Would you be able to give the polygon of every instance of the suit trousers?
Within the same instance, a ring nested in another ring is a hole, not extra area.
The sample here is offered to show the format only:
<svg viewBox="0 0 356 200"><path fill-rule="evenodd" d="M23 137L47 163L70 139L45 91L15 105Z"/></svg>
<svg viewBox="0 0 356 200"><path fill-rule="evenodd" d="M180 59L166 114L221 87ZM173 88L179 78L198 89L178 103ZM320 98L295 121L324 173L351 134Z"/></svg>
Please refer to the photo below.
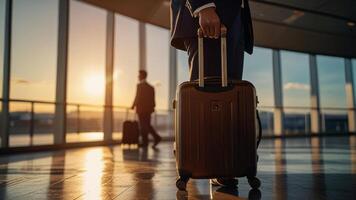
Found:
<svg viewBox="0 0 356 200"><path fill-rule="evenodd" d="M155 140L159 139L160 137L154 129L152 125L151 124L151 113L138 113L139 122L140 128L140 133L142 137L142 143L143 145L147 145L148 143L148 134L151 133Z"/></svg>
<svg viewBox="0 0 356 200"><path fill-rule="evenodd" d="M234 21L231 27L228 28L227 33L227 71L229 80L241 80L243 72L244 52L244 42L243 27L242 23L241 14L239 14ZM221 77L221 46L220 39L216 39L204 38L204 71L205 77ZM198 79L199 70L198 65L198 40L196 36L191 38L184 38L184 44L187 50L190 70L190 81Z"/></svg>

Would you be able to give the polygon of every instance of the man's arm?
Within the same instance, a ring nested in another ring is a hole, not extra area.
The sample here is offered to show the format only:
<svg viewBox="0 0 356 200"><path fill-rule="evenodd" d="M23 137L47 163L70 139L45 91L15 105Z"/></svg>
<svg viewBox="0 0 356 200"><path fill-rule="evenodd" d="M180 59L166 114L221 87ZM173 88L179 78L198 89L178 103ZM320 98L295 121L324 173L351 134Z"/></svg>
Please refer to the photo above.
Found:
<svg viewBox="0 0 356 200"><path fill-rule="evenodd" d="M156 105L155 100L155 89L153 87L153 107L155 108Z"/></svg>
<svg viewBox="0 0 356 200"><path fill-rule="evenodd" d="M199 17L199 24L203 32L204 37L214 38L218 38L220 34L220 19L217 14L215 10L215 5L213 1L211 0L187 0L187 5L194 17Z"/></svg>
<svg viewBox="0 0 356 200"><path fill-rule="evenodd" d="M136 93L134 101L131 107L131 109L133 109L137 106L138 96L139 90L139 86L137 85Z"/></svg>

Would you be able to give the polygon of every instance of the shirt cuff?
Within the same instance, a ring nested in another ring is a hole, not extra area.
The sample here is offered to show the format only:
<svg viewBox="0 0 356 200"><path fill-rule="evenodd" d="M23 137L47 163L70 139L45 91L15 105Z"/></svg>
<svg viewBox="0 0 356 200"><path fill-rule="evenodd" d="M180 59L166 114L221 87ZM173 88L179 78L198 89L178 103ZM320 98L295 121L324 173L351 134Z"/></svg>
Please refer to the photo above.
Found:
<svg viewBox="0 0 356 200"><path fill-rule="evenodd" d="M193 16L196 17L198 17L200 11L206 8L212 7L216 7L214 3L210 3L206 4L198 8L193 12Z"/></svg>

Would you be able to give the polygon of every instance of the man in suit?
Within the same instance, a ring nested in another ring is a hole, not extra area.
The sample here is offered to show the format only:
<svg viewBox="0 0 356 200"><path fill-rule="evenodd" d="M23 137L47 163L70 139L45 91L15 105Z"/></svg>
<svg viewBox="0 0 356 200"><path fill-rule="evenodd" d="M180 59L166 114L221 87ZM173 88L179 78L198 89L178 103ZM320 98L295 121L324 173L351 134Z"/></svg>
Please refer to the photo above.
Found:
<svg viewBox="0 0 356 200"><path fill-rule="evenodd" d="M194 80L198 79L198 57L197 30L200 26L206 38L204 42L205 76L221 76L220 63L220 41L216 39L219 37L221 23L227 27L227 49L228 79L242 80L244 51L252 55L253 50L253 34L252 23L248 0L171 0L171 44L178 49L187 51L189 59L190 71L190 79Z"/></svg>
<svg viewBox="0 0 356 200"><path fill-rule="evenodd" d="M178 49L187 51L190 70L190 80L194 80L198 79L198 50L197 31L199 27L202 29L204 37L204 49L205 77L210 76L221 76L220 40L216 40L219 38L221 25L225 25L227 29L227 55L228 79L242 80L243 68L244 51L252 55L254 42L253 35L252 23L248 0L171 0L171 44ZM237 179L232 178L224 179L211 179L213 185L233 186L237 185Z"/></svg>
<svg viewBox="0 0 356 200"><path fill-rule="evenodd" d="M140 82L137 85L136 96L132 106L132 109L136 108L136 112L138 116L139 120L141 137L142 137L142 142L139 146L143 147L147 147L148 145L148 135L150 132L154 139L154 142L153 147L157 147L156 146L161 140L161 138L154 129L151 124L151 115L154 111L155 105L155 93L154 89L146 80L147 76L147 72L145 70L141 70L139 71L139 75L138 77Z"/></svg>

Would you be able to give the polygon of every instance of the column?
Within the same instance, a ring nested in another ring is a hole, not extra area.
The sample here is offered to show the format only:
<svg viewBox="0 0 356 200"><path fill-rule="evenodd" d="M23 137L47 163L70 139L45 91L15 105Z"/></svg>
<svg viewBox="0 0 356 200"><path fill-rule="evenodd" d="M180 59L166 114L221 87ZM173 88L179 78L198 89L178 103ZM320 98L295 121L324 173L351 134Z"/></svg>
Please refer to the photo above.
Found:
<svg viewBox="0 0 356 200"><path fill-rule="evenodd" d="M310 78L310 82L311 88L310 92L311 100L310 98L311 108L311 115L310 113L311 119L311 133L313 134L317 134L321 132L322 132L321 125L321 121L320 102L319 87L318 74L316 58L316 56L311 54L312 55L309 55Z"/></svg>
<svg viewBox="0 0 356 200"><path fill-rule="evenodd" d="M352 63L350 58L345 58L345 77L346 83L345 88L346 94L346 98L348 110L348 131L351 133L355 133L356 131L356 120L355 103L353 75Z"/></svg>
<svg viewBox="0 0 356 200"><path fill-rule="evenodd" d="M147 65L146 48L146 27L144 22L139 22L139 69L142 70L147 70Z"/></svg>
<svg viewBox="0 0 356 200"><path fill-rule="evenodd" d="M113 78L114 58L114 54L115 20L115 16L114 12L110 11L107 11L107 15L106 38L106 74L105 97L104 120L104 141L112 141L113 123Z"/></svg>
<svg viewBox="0 0 356 200"><path fill-rule="evenodd" d="M274 94L274 101L275 105L274 114L274 132L276 136L279 136L283 134L283 121L284 117L283 108L283 89L281 71L280 51L278 50L273 50L273 74Z"/></svg>
<svg viewBox="0 0 356 200"><path fill-rule="evenodd" d="M6 0L5 5L5 24L4 31L5 29L4 36L4 53L3 57L4 61L3 66L3 79L2 98L3 100L2 105L2 109L0 121L0 128L1 144L1 148L5 148L9 146L9 109L10 87L10 80L11 58L11 42L12 20L12 0Z"/></svg>
<svg viewBox="0 0 356 200"><path fill-rule="evenodd" d="M64 144L66 141L66 114L67 80L67 65L68 49L69 15L69 4L70 4L69 0L60 0L59 3L58 33L58 43L57 62L56 95L55 117L54 120L54 144Z"/></svg>

